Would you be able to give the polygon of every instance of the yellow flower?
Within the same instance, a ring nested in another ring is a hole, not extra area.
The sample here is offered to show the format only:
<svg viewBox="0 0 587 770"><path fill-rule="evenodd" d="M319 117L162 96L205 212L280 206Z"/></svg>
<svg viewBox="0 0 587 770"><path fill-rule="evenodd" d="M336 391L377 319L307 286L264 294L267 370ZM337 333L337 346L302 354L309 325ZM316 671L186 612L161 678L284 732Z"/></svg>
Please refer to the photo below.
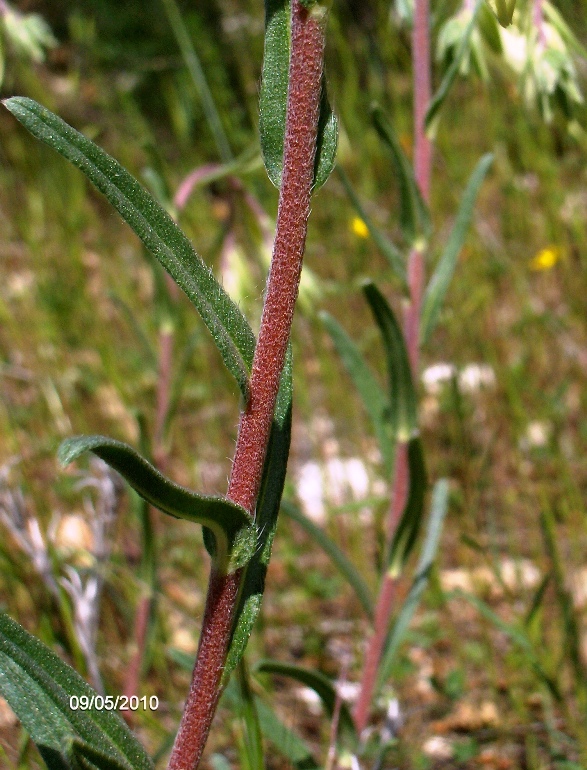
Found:
<svg viewBox="0 0 587 770"><path fill-rule="evenodd" d="M530 262L530 268L535 271L542 271L551 269L562 257L562 250L559 246L549 245L541 250L534 256Z"/></svg>
<svg viewBox="0 0 587 770"><path fill-rule="evenodd" d="M359 237L364 239L368 238L369 232L366 224L362 218L355 216L352 220L351 225L351 229L354 234Z"/></svg>

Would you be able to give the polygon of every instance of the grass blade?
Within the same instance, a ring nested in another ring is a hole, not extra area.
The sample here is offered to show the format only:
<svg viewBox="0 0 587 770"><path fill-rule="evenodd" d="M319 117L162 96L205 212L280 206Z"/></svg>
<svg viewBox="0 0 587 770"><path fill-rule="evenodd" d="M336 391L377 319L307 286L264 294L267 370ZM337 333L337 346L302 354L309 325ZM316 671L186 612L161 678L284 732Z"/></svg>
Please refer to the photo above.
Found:
<svg viewBox="0 0 587 770"><path fill-rule="evenodd" d="M417 432L417 399L413 385L409 360L402 331L389 304L373 283L367 283L363 290L382 335L386 357L388 371L390 395L389 399L390 407L390 418L393 434L397 441L408 442Z"/></svg>
<svg viewBox="0 0 587 770"><path fill-rule="evenodd" d="M444 299L455 271L457 260L464 243L473 214L475 203L479 190L493 160L493 154L486 154L479 161L470 178L461 200L455 221L448 240L434 272L426 289L422 309L421 334L422 344L426 344L437 322Z"/></svg>
<svg viewBox="0 0 587 770"><path fill-rule="evenodd" d="M255 548L255 527L246 511L225 498L199 495L171 481L164 476L137 452L129 446L121 442L101 436L83 436L66 439L59 448L59 460L65 466L89 450L103 460L121 475L139 495L153 506L174 517L189 520L202 525L213 534L214 547L210 548L210 537L206 542L208 549L221 570L234 570L248 562Z"/></svg>
<svg viewBox="0 0 587 770"><path fill-rule="evenodd" d="M261 727L254 697L251 688L247 669L244 658L241 658L237 667L237 677L241 714L245 729L245 746L249 770L264 770L265 764L264 759L262 735Z"/></svg>
<svg viewBox="0 0 587 770"><path fill-rule="evenodd" d="M387 260L396 277L400 280L403 291L407 293L407 278L406 273L405 260L401 253L388 237L377 227L361 203L350 182L349 178L341 167L338 165L336 171L351 202L362 220L365 224L373 240L380 251Z"/></svg>
<svg viewBox="0 0 587 770"><path fill-rule="evenodd" d="M421 249L431 233L431 222L428 208L423 200L416 182L412 166L405 154L391 124L382 110L378 105L374 105L372 109L374 125L379 135L390 150L397 175L400 193L400 226L405 239L410 246Z"/></svg>
<svg viewBox="0 0 587 770"><path fill-rule="evenodd" d="M449 93L459 71L462 62L469 51L469 46L472 34L477 22L477 15L480 9L483 4L483 0L477 0L473 12L472 16L463 36L459 47L450 65L445 74L437 91L431 100L425 118L425 127L428 133L432 132L435 119Z"/></svg>
<svg viewBox="0 0 587 770"><path fill-rule="evenodd" d="M373 426L374 431L377 438L384 466L387 472L391 472L394 450L394 442L390 427L390 406L387 398L374 375L359 350L357 346L340 325L329 313L321 312L320 317L331 337L342 361L355 386Z"/></svg>
<svg viewBox="0 0 587 770"><path fill-rule="evenodd" d="M228 139L224 130L221 120L199 59L187 29L175 0L161 0L183 59L200 97L204 113L223 163L228 163L233 157Z"/></svg>
<svg viewBox="0 0 587 770"><path fill-rule="evenodd" d="M299 524L314 541L322 548L354 591L367 616L372 620L374 613L374 607L371 592L358 571L343 552L336 544L321 528L317 526L295 505L287 501L282 501L281 510L292 520Z"/></svg>
<svg viewBox="0 0 587 770"><path fill-rule="evenodd" d="M486 618L492 625L508 637L518 648L522 650L527 660L539 678L546 685L556 701L562 702L563 696L557 682L545 670L531 642L525 633L511 624L504 621L490 608L488 604L475 596L459 589L457 589L445 595L446 599L459 598L464 599L477 609L482 616Z"/></svg>
<svg viewBox="0 0 587 770"><path fill-rule="evenodd" d="M429 579L429 574L437 552L443 525L447 510L448 496L448 480L442 479L435 484L432 495L431 509L426 534L416 572L410 590L387 639L384 654L381 661L378 674L378 682L381 687L390 677L397 651L407 631L412 618L418 606Z"/></svg>
<svg viewBox="0 0 587 770"><path fill-rule="evenodd" d="M265 0L265 37L259 111L259 126L263 158L269 179L276 187L280 188L284 146L289 71L290 45L290 0ZM325 82L323 77L316 152L314 188L318 189L326 182L334 166L338 139L338 122L328 103Z"/></svg>
<svg viewBox="0 0 587 770"><path fill-rule="evenodd" d="M0 614L0 690L38 747L42 757L51 770L73 770L77 752L84 746L89 747L85 753L105 755L116 770L152 770L152 764L144 749L115 712L107 709L70 709L70 697L85 698L92 703L97 694L75 671L64 663L47 647L4 614Z"/></svg>
<svg viewBox="0 0 587 770"><path fill-rule="evenodd" d="M212 335L226 365L237 381L244 396L248 399L248 379L254 350L255 338L244 316L193 249L188 239L167 213L134 178L121 165L92 142L45 108L28 98L14 97L4 101L5 106L33 135L57 151L85 174L88 178L107 198L117 211L193 302Z"/></svg>
<svg viewBox="0 0 587 770"><path fill-rule="evenodd" d="M312 689L320 698L327 713L332 717L337 699L337 694L333 682L325 675L317 671L292 664L283 663L275 660L262 660L255 667L255 672L274 674L290 678ZM347 704L342 702L340 712L340 726L353 740L357 739L356 731L350 711Z"/></svg>

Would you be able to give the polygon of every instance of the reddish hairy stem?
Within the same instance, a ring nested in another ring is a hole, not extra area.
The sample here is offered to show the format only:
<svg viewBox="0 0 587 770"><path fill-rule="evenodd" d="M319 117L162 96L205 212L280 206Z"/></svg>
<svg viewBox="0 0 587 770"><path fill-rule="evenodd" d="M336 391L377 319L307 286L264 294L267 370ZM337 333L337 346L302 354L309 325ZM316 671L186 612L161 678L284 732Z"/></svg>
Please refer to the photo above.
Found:
<svg viewBox="0 0 587 770"><path fill-rule="evenodd" d="M429 0L416 0L412 41L414 84L414 168L415 178L424 201L428 202L430 190L432 147L425 131L425 118L431 95L429 12ZM359 695L353 714L357 729L361 733L367 725L379 667L389 626L395 594L395 581L386 572L382 579L375 612L374 629L366 654ZM408 262L408 282L410 301L404 316L404 335L413 376L417 376L419 364L419 341L421 305L425 279L423 249L412 249ZM409 475L407 444L398 444L395 458L393 493L388 524L388 543L391 541L407 500Z"/></svg>
<svg viewBox="0 0 587 770"><path fill-rule="evenodd" d="M284 365L300 278L312 189L323 63L324 43L323 21L304 8L298 0L293 0L289 81L283 168L275 240L260 330L254 356L250 387L250 400L241 417L228 492L229 498L254 514L281 374ZM169 764L168 770L193 770L199 763L221 692L221 678L230 641L242 570L224 576L212 568L198 652L189 693Z"/></svg>

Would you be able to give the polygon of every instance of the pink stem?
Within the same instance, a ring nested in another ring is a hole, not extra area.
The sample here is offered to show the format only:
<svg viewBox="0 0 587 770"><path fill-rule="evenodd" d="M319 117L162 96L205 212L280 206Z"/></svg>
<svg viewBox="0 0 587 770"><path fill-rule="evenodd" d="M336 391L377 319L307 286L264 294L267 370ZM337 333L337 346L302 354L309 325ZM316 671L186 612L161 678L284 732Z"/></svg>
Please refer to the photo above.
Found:
<svg viewBox="0 0 587 770"><path fill-rule="evenodd" d="M324 26L321 19L304 8L298 0L292 1L291 51L283 171L274 248L259 335L255 351L250 386L250 399L241 419L227 496L253 514L256 503L282 369L284 364L300 277L312 189L324 48ZM212 568L200 641L192 681L169 764L168 770L192 770L198 766L221 692L221 679L230 641L242 570L225 575Z"/></svg>
<svg viewBox="0 0 587 770"><path fill-rule="evenodd" d="M431 144L425 132L425 118L431 95L430 48L429 23L429 0L415 0L415 11L412 44L414 83L414 167L415 178L423 198L428 203L430 192L432 150ZM383 576L375 612L374 631L368 645L358 698L353 714L357 729L360 733L367 727L379 668L389 627L395 595L395 580L386 572ZM404 319L404 335L413 375L416 380L419 366L419 340L421 307L425 278L425 271L423 249L412 249L408 262L408 281L410 300ZM393 493L388 524L388 541L390 544L406 503L409 484L409 470L406 443L400 443L397 447L395 460Z"/></svg>

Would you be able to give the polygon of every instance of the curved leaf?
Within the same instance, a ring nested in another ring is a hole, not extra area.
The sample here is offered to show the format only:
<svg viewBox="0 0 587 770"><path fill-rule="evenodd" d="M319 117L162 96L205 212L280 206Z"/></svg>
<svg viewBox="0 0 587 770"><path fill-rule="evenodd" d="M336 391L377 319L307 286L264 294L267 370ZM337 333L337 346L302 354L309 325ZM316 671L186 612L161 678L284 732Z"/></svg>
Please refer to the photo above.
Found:
<svg viewBox="0 0 587 770"><path fill-rule="evenodd" d="M288 677L312 689L320 698L328 714L332 717L337 700L337 693L333 682L325 675L317 671L292 664L283 663L275 660L262 660L254 667L254 671L260 673L268 673ZM340 711L340 727L353 741L357 740L356 728L347 704L342 700Z"/></svg>
<svg viewBox="0 0 587 770"><path fill-rule="evenodd" d="M351 202L355 208L358 214L365 224L373 240L380 251L387 260L389 264L396 276L400 280L403 291L407 293L408 288L407 283L405 260L401 253L393 243L375 224L361 203L350 182L349 178L341 167L338 165L336 170L339 177Z"/></svg>
<svg viewBox="0 0 587 770"><path fill-rule="evenodd" d="M458 257L463 245L473 215L474 207L478 192L493 160L493 154L486 154L479 161L470 178L462 197L456 218L448 240L434 272L428 284L423 301L421 327L421 335L422 345L427 342L437 322L443 301L455 271Z"/></svg>
<svg viewBox="0 0 587 770"><path fill-rule="evenodd" d="M428 208L423 200L416 182L412 166L405 154L390 122L383 111L378 105L373 105L372 110L373 119L376 130L391 152L392 157L397 175L400 193L400 226L405 239L410 246L421 249L431 233L431 222Z"/></svg>
<svg viewBox="0 0 587 770"><path fill-rule="evenodd" d="M373 373L354 342L336 320L328 312L322 311L320 317L332 339L339 355L352 380L372 423L378 442L384 466L387 471L391 471L394 448L394 442L390 429L390 407L389 402Z"/></svg>
<svg viewBox="0 0 587 770"><path fill-rule="evenodd" d="M373 599L370 590L360 574L344 553L337 545L322 529L317 526L295 505L287 501L282 501L281 510L291 519L300 525L306 532L325 552L354 591L368 617L372 619L374 615Z"/></svg>
<svg viewBox="0 0 587 770"><path fill-rule="evenodd" d="M211 333L227 367L237 381L244 396L248 399L248 380L254 350L255 338L243 314L220 285L210 270L195 251L187 238L167 213L138 182L113 158L54 114L31 99L20 97L14 97L4 101L4 105L33 135L57 151L85 174L88 178L105 196L191 300Z"/></svg>
<svg viewBox="0 0 587 770"><path fill-rule="evenodd" d="M417 416L417 399L413 385L410 364L402 331L389 304L373 283L368 283L362 288L373 313L382 335L386 356L389 380L390 395L389 399L390 407L390 417L393 433L399 442L408 442L418 431Z"/></svg>
<svg viewBox="0 0 587 770"><path fill-rule="evenodd" d="M153 766L144 749L117 714L110 710L84 709L71 710L70 696L88 698L88 704L97 694L75 671L64 663L45 645L4 614L0 614L0 691L33 739L50 770L76 770L80 766L79 757L101 756L105 758L102 764L92 760L92 768L124 770L152 770Z"/></svg>
<svg viewBox="0 0 587 770"><path fill-rule="evenodd" d="M406 505L394 534L388 557L388 574L394 578L400 575L414 547L421 526L427 480L421 441L418 437L410 440L408 445L409 491Z"/></svg>
<svg viewBox="0 0 587 770"><path fill-rule="evenodd" d="M290 0L265 0L265 37L259 111L259 124L262 154L269 179L276 187L280 188L283 159L289 71L290 47ZM338 139L338 126L336 118L328 103L325 82L323 77L315 166L314 188L318 189L326 182L334 166Z"/></svg>
<svg viewBox="0 0 587 770"><path fill-rule="evenodd" d="M432 495L431 509L425 538L414 578L409 592L387 639L378 672L379 687L389 679L397 650L402 641L428 582L430 571L436 556L443 525L447 510L448 496L448 483L446 479L441 479L435 484Z"/></svg>
<svg viewBox="0 0 587 770"><path fill-rule="evenodd" d="M246 568L242 586L240 603L237 613L231 642L224 670L223 681L225 682L238 663L244 652L257 617L260 611L265 585L265 578L270 558L285 481L291 436L292 402L292 349L289 345L286 361L282 375L257 504L255 519L257 538L255 550Z"/></svg>
<svg viewBox="0 0 587 770"><path fill-rule="evenodd" d="M216 561L219 569L233 571L247 563L251 557L255 547L255 527L248 513L243 509L225 498L198 495L166 478L137 452L129 446L121 442L101 436L81 436L68 439L61 444L58 455L61 463L67 465L86 451L91 451L118 472L142 498L157 508L175 517L189 520L202 525L214 535L215 548L211 555Z"/></svg>

